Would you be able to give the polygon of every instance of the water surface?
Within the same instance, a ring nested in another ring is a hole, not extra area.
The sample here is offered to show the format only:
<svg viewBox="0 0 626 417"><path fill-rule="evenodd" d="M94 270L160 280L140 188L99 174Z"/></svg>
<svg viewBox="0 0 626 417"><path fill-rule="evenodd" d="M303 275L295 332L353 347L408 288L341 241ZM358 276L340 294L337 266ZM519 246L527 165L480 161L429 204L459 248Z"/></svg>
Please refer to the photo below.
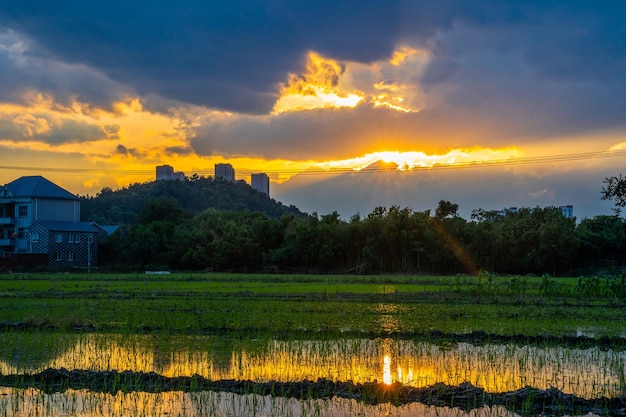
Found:
<svg viewBox="0 0 626 417"><path fill-rule="evenodd" d="M18 333L5 333L0 351L0 373L5 374L35 373L50 368L155 372L167 377L200 375L211 380L298 381L325 378L335 381L400 383L417 387L429 386L439 382L451 385L467 382L493 393L506 392L529 386L541 389L553 387L584 398L612 397L624 395L626 352L595 348L583 349L486 344L478 347L468 343L454 343L443 346L423 341L386 339L286 340L269 339L247 340L213 336L88 334L72 335L49 333Z"/></svg>

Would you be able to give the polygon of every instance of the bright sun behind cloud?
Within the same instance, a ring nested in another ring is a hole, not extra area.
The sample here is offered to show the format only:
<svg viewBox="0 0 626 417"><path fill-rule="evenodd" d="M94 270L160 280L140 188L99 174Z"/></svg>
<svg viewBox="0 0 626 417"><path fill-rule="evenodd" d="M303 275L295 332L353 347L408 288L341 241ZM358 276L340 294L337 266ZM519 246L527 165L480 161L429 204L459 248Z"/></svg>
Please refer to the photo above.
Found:
<svg viewBox="0 0 626 417"><path fill-rule="evenodd" d="M495 163L499 163L522 157L523 153L519 149L511 147L512 148L492 149L484 148L458 149L452 150L444 154L434 154L430 155L420 151L410 152L385 151L375 152L355 158L320 163L319 166L325 169L351 169L356 171L360 171L379 161L386 163L391 163L397 165L397 170L404 171L423 168L431 168L437 166L461 167L462 166Z"/></svg>
<svg viewBox="0 0 626 417"><path fill-rule="evenodd" d="M416 112L422 108L419 102L420 88L411 81L415 76L423 71L430 59L428 53L404 46L395 50L389 59L368 64L347 61L341 62L325 57L315 52L308 52L305 68L302 74L289 74L287 81L281 85L278 98L272 111L273 115L289 112L322 109L352 108L368 102L374 107L384 107L401 112Z"/></svg>
<svg viewBox="0 0 626 417"><path fill-rule="evenodd" d="M274 106L273 113L278 114L291 111L298 111L325 108L355 107L364 97L357 92L348 92L340 91L338 87L339 79L345 69L337 62L323 57L311 51L307 56L306 73L301 75L290 74L288 81L281 86L280 96Z"/></svg>

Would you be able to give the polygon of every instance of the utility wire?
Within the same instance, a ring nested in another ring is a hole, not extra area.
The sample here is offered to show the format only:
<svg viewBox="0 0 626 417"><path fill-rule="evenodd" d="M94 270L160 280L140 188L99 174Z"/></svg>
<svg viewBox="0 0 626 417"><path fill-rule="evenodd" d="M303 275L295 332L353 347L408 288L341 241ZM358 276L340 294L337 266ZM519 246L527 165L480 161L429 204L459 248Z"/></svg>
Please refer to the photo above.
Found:
<svg viewBox="0 0 626 417"><path fill-rule="evenodd" d="M425 165L407 166L406 171L454 169L481 168L566 162L621 157L626 156L626 149L614 151L605 151L565 154L561 154L532 157L513 158L487 161L474 161L451 163L435 163L431 165ZM70 173L127 175L153 175L155 170L139 169L114 169L92 168L44 167L14 166L7 166L1 165L0 170ZM269 175L321 175L345 173L362 174L360 173L396 172L396 167L378 166L359 169L349 168L313 168L302 170L268 170L263 172ZM194 173L212 175L214 170L195 170ZM248 174L262 171L258 170L240 169L240 173Z"/></svg>

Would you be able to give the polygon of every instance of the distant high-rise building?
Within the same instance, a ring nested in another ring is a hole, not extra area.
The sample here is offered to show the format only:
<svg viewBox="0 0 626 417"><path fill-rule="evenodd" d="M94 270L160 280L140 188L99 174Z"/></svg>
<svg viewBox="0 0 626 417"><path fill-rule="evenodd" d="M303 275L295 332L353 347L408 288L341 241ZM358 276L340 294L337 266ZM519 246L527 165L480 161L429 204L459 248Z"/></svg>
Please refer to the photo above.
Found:
<svg viewBox="0 0 626 417"><path fill-rule="evenodd" d="M236 181L235 180L235 171L231 164L215 164L215 178L224 178L222 179L232 182Z"/></svg>
<svg viewBox="0 0 626 417"><path fill-rule="evenodd" d="M268 175L264 173L258 173L256 174L251 174L251 184L252 188L258 191L264 193L268 198L270 195L269 189L270 185L270 181Z"/></svg>
<svg viewBox="0 0 626 417"><path fill-rule="evenodd" d="M174 172L173 167L166 165L156 166L156 180L171 180Z"/></svg>
<svg viewBox="0 0 626 417"><path fill-rule="evenodd" d="M569 218L574 218L573 205L566 205L564 206L560 206L561 211L564 217Z"/></svg>
<svg viewBox="0 0 626 417"><path fill-rule="evenodd" d="M183 172L175 172L172 166L166 165L156 166L156 180L177 180L184 181L185 177Z"/></svg>
<svg viewBox="0 0 626 417"><path fill-rule="evenodd" d="M508 215L506 214L516 213L518 212L518 208L516 207L508 207L510 208L505 208L500 211L499 214L503 216Z"/></svg>

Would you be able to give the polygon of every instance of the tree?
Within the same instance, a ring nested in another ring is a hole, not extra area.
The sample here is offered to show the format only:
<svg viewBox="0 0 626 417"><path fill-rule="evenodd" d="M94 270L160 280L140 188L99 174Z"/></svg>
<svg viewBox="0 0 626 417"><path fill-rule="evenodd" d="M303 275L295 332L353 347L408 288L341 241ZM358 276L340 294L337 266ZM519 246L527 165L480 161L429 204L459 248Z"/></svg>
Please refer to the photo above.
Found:
<svg viewBox="0 0 626 417"><path fill-rule="evenodd" d="M553 276L570 266L572 261L580 243L576 230L576 222L575 218L567 218L563 216L560 209L556 207L548 207L543 210L543 214L539 228L539 246L538 255L541 257L544 268L551 267Z"/></svg>
<svg viewBox="0 0 626 417"><path fill-rule="evenodd" d="M137 224L147 224L158 221L168 221L176 223L180 220L183 211L179 205L177 200L171 197L162 197L156 198L152 197L147 203L143 210L137 215Z"/></svg>
<svg viewBox="0 0 626 417"><path fill-rule="evenodd" d="M440 200L437 208L435 212L435 218L441 220L448 217L458 217L458 208L459 208L458 204L453 203L444 200Z"/></svg>
<svg viewBox="0 0 626 417"><path fill-rule="evenodd" d="M601 194L602 194L601 200L615 200L615 206L614 211L617 216L621 213L621 208L626 206L626 179L620 173L619 177L613 177L605 178L604 182L606 186L602 188Z"/></svg>

